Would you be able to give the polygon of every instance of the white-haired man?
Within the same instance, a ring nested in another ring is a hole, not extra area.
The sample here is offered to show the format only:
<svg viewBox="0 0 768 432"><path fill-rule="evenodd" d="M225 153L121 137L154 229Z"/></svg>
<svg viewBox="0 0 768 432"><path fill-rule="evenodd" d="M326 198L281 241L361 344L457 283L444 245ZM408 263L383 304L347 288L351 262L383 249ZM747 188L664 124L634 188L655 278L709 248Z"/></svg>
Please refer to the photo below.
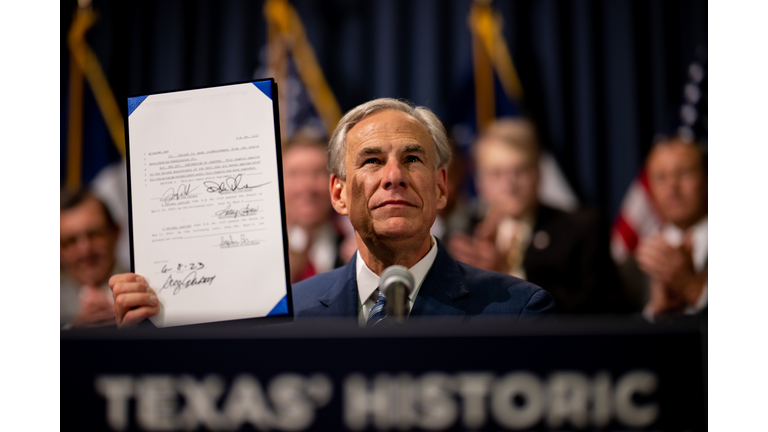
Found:
<svg viewBox="0 0 768 432"><path fill-rule="evenodd" d="M409 297L410 317L440 316L459 323L480 316L504 316L515 322L532 320L554 310L554 300L546 291L532 284L508 275L483 270L455 261L429 232L438 210L445 206L447 193L447 165L450 160L450 148L443 125L430 110L385 97L365 103L349 111L340 121L329 143L330 194L333 207L339 214L348 215L354 228L358 250L347 266L293 284L294 317L356 317L361 324L365 323L377 300L380 274L389 266L398 264L409 268L415 279L415 288ZM112 278L110 284L113 288L118 326L129 326L157 313L157 300L139 276L124 274Z"/></svg>

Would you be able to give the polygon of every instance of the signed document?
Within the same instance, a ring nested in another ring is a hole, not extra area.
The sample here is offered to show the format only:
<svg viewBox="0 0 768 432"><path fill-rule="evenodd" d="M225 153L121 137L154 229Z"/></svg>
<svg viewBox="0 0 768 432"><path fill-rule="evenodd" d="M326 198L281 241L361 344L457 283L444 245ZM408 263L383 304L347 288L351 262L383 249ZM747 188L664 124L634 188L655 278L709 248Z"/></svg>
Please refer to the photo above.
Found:
<svg viewBox="0 0 768 432"><path fill-rule="evenodd" d="M164 327L289 314L288 301L289 281L281 197L282 184L276 125L276 85L270 80L129 98L128 135L129 196L133 271L144 276L159 296L162 311L151 320L157 327Z"/></svg>

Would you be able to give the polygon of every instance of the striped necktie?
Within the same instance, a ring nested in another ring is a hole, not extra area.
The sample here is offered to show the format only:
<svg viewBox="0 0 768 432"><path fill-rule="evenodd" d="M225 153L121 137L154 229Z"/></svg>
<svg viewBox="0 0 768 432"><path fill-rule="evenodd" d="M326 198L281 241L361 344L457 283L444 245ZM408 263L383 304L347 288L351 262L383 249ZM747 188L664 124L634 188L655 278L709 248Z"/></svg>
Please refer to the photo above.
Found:
<svg viewBox="0 0 768 432"><path fill-rule="evenodd" d="M379 289L377 301L374 306L370 311L368 319L366 323L366 328L370 328L376 326L380 327L384 325L383 323L386 317L386 298L383 294L381 290Z"/></svg>

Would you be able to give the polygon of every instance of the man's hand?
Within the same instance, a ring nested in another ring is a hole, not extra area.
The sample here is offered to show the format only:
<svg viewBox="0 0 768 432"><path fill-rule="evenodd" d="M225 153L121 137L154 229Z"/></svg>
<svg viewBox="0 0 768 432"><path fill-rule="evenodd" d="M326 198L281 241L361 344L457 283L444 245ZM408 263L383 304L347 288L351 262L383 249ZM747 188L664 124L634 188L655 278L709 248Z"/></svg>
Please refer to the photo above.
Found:
<svg viewBox="0 0 768 432"><path fill-rule="evenodd" d="M655 313L674 310L681 310L686 306L694 305L699 297L707 278L706 272L697 275L693 262L691 237L687 236L680 247L671 247L661 236L657 235L642 242L638 245L636 256L640 268L652 278L651 300L650 304Z"/></svg>
<svg viewBox="0 0 768 432"><path fill-rule="evenodd" d="M505 259L502 255L498 253L494 244L492 241L477 237L471 237L462 233L455 233L447 240L447 248L451 256L457 260L483 269L507 273L509 269L506 264Z"/></svg>
<svg viewBox="0 0 768 432"><path fill-rule="evenodd" d="M475 227L474 236L476 238L485 240L491 242L495 241L497 230L499 225L505 217L514 217L514 213L515 203L511 200L507 198L499 198L494 204L489 207L483 220Z"/></svg>
<svg viewBox="0 0 768 432"><path fill-rule="evenodd" d="M114 310L118 328L134 327L140 322L145 319L156 315L160 309L158 299L154 291L147 284L144 278L138 275L131 273L126 273L112 276L109 281L109 285L112 290L114 299Z"/></svg>
<svg viewBox="0 0 768 432"><path fill-rule="evenodd" d="M114 307L104 292L97 287L91 286L87 286L82 288L80 295L80 303L79 312L72 322L72 327L98 327L114 325L116 324Z"/></svg>

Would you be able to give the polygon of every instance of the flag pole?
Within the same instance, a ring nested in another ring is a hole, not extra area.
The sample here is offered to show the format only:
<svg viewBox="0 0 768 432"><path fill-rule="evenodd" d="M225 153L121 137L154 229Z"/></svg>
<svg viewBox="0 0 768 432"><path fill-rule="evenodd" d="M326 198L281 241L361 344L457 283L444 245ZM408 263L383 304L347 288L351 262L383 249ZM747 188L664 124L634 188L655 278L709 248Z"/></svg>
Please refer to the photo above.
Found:
<svg viewBox="0 0 768 432"><path fill-rule="evenodd" d="M84 67L83 62L77 60L85 57L85 33L93 25L93 19L90 9L90 2L79 2L78 6L73 13L73 21L68 36L68 43L70 51L69 107L68 112L67 157L67 166L66 187L71 191L75 191L81 187L82 171L83 108Z"/></svg>
<svg viewBox="0 0 768 432"><path fill-rule="evenodd" d="M482 131L493 122L496 116L495 107L494 76L491 61L493 49L492 40L484 44L483 39L484 34L490 35L490 27L492 23L492 13L489 0L475 0L471 7L470 14L468 19L472 37L472 48L475 91L475 103L477 131Z"/></svg>
<svg viewBox="0 0 768 432"><path fill-rule="evenodd" d="M324 76L311 45L308 40L301 19L296 11L287 0L267 0L264 7L264 11L268 26L268 49L269 67L276 75L275 79L282 86L287 76L287 58L289 50L294 56L294 60L299 77L306 88L310 98L329 135L334 130L342 114L338 103ZM287 116L281 116L281 129L287 133ZM286 111L285 102L281 97L281 108ZM285 90L280 94L288 94Z"/></svg>
<svg viewBox="0 0 768 432"><path fill-rule="evenodd" d="M80 0L75 11L72 26L68 35L68 43L70 50L70 67L69 114L67 152L67 176L66 187L71 190L78 190L82 185L82 153L84 113L83 109L84 83L87 80L114 144L121 156L125 160L125 136L123 116L113 92L97 58L86 41L86 33L96 22L97 14L93 12L90 0Z"/></svg>

